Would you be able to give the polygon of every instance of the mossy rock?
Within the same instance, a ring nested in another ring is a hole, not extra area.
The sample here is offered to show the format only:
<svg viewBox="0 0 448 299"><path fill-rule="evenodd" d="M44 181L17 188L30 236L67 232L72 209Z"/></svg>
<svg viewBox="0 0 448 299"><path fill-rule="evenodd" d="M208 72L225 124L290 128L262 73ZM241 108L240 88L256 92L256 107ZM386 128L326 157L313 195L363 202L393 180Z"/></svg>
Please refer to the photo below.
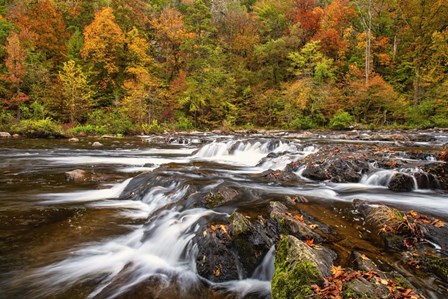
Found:
<svg viewBox="0 0 448 299"><path fill-rule="evenodd" d="M351 298L364 299L371 299L382 298L375 295L376 289L375 285L368 281L363 277L359 277L345 284L344 284L342 292L342 298L347 299Z"/></svg>
<svg viewBox="0 0 448 299"><path fill-rule="evenodd" d="M314 293L310 286L314 285L322 285L325 276L329 276L332 263L336 255L331 250L321 247L316 246L313 249L292 235L282 236L276 248L275 271L272 281L272 299L295 299L308 298L312 297Z"/></svg>
<svg viewBox="0 0 448 299"><path fill-rule="evenodd" d="M237 236L251 229L251 224L249 220L243 215L241 213L235 212L231 215L230 219L232 228L232 234L233 236Z"/></svg>
<svg viewBox="0 0 448 299"><path fill-rule="evenodd" d="M423 263L423 267L427 270L435 274L439 277L445 282L448 282L448 258L433 256L425 256L422 261Z"/></svg>

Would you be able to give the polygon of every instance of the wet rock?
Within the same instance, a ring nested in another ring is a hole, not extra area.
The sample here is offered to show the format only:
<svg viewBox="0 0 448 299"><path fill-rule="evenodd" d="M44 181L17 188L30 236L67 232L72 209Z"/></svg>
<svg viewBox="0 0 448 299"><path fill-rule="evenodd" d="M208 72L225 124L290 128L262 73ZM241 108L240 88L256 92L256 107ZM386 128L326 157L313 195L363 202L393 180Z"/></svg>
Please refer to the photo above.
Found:
<svg viewBox="0 0 448 299"><path fill-rule="evenodd" d="M293 236L290 235L282 237L276 247L275 270L274 276L272 280L272 298L293 298L305 298L314 296L314 292L311 288L312 285L323 285L324 278L331 275L331 268L336 255L332 250L319 246L315 246L311 247Z"/></svg>
<svg viewBox="0 0 448 299"><path fill-rule="evenodd" d="M240 213L236 212L231 215L230 221L231 219L232 230L232 234L233 236L237 236L250 230L251 226L251 224L249 220L243 215Z"/></svg>
<svg viewBox="0 0 448 299"><path fill-rule="evenodd" d="M259 175L254 175L255 178L260 178L265 181L269 182L280 183L284 185L291 185L295 186L299 180L297 176L292 172L288 170L274 170L270 169L266 171L265 171Z"/></svg>
<svg viewBox="0 0 448 299"><path fill-rule="evenodd" d="M231 217L230 233L232 240L232 245L243 267L243 273L245 277L251 275L257 266L261 263L263 258L272 246L278 242L279 238L279 230L276 222L272 219L265 219L261 217L252 222L240 213L234 212Z"/></svg>
<svg viewBox="0 0 448 299"><path fill-rule="evenodd" d="M422 266L428 271L435 274L439 277L445 282L448 282L448 258L446 257L432 256L426 255L422 260Z"/></svg>
<svg viewBox="0 0 448 299"><path fill-rule="evenodd" d="M437 189L448 190L448 163L440 163L435 162L437 163L430 163L423 166L422 169L425 172L429 174L427 175L432 175L435 180L437 185Z"/></svg>
<svg viewBox="0 0 448 299"><path fill-rule="evenodd" d="M7 138L11 137L11 134L7 132L0 132L0 138Z"/></svg>
<svg viewBox="0 0 448 299"><path fill-rule="evenodd" d="M330 177L325 168L320 165L321 164L308 163L306 168L303 172L302 175L305 177L313 180L322 181L329 179Z"/></svg>
<svg viewBox="0 0 448 299"><path fill-rule="evenodd" d="M417 185L419 189L440 189L440 183L436 176L433 174L429 174L423 171L412 173L416 181Z"/></svg>
<svg viewBox="0 0 448 299"><path fill-rule="evenodd" d="M413 190L414 190L415 186L414 182L414 178L410 175L402 173L398 173L393 176L389 182L388 187L391 190L397 192L409 192Z"/></svg>
<svg viewBox="0 0 448 299"><path fill-rule="evenodd" d="M79 139L77 138L71 138L67 141L71 142L76 143L74 142L79 142Z"/></svg>
<svg viewBox="0 0 448 299"><path fill-rule="evenodd" d="M280 202L271 202L270 204L271 208L270 217L278 222L280 229L282 233L290 234L302 240L307 240L314 239L315 242L322 242L323 238L313 230L310 226L306 224L303 215L296 214L294 215L288 211L288 208Z"/></svg>
<svg viewBox="0 0 448 299"><path fill-rule="evenodd" d="M14 138L18 138L21 136L18 134L13 134L12 137Z"/></svg>
<svg viewBox="0 0 448 299"><path fill-rule="evenodd" d="M244 268L238 258L237 254L232 250L232 241L230 236L228 233L228 226L224 225L214 225L216 226L211 226L202 232L202 235L199 235L195 238L199 249L197 256L196 263L197 270L199 275L213 282L221 282L240 279L239 278L240 269Z"/></svg>
<svg viewBox="0 0 448 299"><path fill-rule="evenodd" d="M92 147L101 147L104 145L102 143L98 142L94 142L92 145Z"/></svg>
<svg viewBox="0 0 448 299"><path fill-rule="evenodd" d="M80 169L76 169L71 171L65 172L65 176L67 181L69 182L73 182L77 183L86 181L88 179L87 176L87 172L84 170Z"/></svg>
<svg viewBox="0 0 448 299"><path fill-rule="evenodd" d="M240 194L239 190L233 188L228 186L219 186L217 190L212 192L209 192L205 198L204 197L205 202L205 206L209 208L214 208L235 201L240 195Z"/></svg>
<svg viewBox="0 0 448 299"><path fill-rule="evenodd" d="M430 223L420 223L419 226L422 231L424 238L432 242L440 247L442 252L448 253L448 228L447 224L437 219L429 217L426 217Z"/></svg>

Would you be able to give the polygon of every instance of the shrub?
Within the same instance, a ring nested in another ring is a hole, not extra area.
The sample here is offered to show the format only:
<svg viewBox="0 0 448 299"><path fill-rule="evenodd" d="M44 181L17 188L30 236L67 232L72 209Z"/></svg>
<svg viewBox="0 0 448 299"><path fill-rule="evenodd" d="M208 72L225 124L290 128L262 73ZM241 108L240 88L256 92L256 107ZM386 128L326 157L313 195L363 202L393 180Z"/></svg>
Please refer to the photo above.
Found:
<svg viewBox="0 0 448 299"><path fill-rule="evenodd" d="M103 128L104 130L101 134L107 133L112 134L128 134L135 129L132 122L123 115L117 111L112 111L108 112L101 110L97 110L89 114L87 124L92 125L97 128Z"/></svg>
<svg viewBox="0 0 448 299"><path fill-rule="evenodd" d="M150 124L146 124L146 123L141 125L141 128L144 134L156 134L161 133L164 131L163 127L159 124L157 120L153 120Z"/></svg>
<svg viewBox="0 0 448 299"><path fill-rule="evenodd" d="M61 133L61 128L59 125L49 118L38 120L34 120L30 119L21 121L17 124L12 126L12 132L17 133L30 137L44 138L51 137L64 137Z"/></svg>
<svg viewBox="0 0 448 299"><path fill-rule="evenodd" d="M14 117L12 113L10 111L4 110L0 108L0 130L9 130L14 119Z"/></svg>
<svg viewBox="0 0 448 299"><path fill-rule="evenodd" d="M354 123L354 118L347 112L342 110L338 110L334 115L330 122L330 128L340 130L348 129L350 125Z"/></svg>
<svg viewBox="0 0 448 299"><path fill-rule="evenodd" d="M75 135L102 135L107 133L107 132L106 128L102 126L99 126L88 124L84 125L80 125L75 127L71 129L71 133Z"/></svg>

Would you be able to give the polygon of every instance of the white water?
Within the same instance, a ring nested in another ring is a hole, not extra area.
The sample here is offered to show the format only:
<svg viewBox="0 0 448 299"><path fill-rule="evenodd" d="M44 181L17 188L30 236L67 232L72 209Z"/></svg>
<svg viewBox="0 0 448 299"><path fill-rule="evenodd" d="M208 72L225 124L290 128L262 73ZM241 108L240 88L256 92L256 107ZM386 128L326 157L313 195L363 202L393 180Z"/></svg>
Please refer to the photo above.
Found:
<svg viewBox="0 0 448 299"><path fill-rule="evenodd" d="M43 194L39 197L48 198L50 199L41 201L42 204L56 204L69 203L84 202L100 200L105 199L114 199L119 197L131 180L132 179L128 179L123 182L118 184L113 185L113 187L108 189L93 190L68 193L59 193Z"/></svg>
<svg viewBox="0 0 448 299"><path fill-rule="evenodd" d="M67 193L48 193L40 196L42 204L48 205L71 204L81 203L90 208L114 208L123 217L143 221L145 223L132 226L133 231L125 235L87 244L81 244L80 248L70 251L67 257L59 262L34 270L32 274L20 278L26 281L34 280L43 293L36 293L36 297L44 297L49 294L59 294L74 285L97 278L102 280L89 296L92 297L111 286L118 280L125 270L132 273L132 279L124 280L114 292L115 297L152 275L162 277L167 283L175 276L179 283L187 288L198 280L195 261L197 252L193 239L201 227L200 223L214 217L227 217L228 215L201 208L182 210L183 201L190 189L173 180L169 186L155 186L148 191L140 201L118 200L120 195L129 183L129 179L106 189ZM159 165L173 162L181 164L197 161L215 162L217 171L223 177L218 182L203 188L210 191L225 180L237 181L247 188L267 195L300 195L320 201L343 201L350 202L356 199L363 199L372 202L388 203L412 208L418 206L419 210L448 215L448 198L440 193L419 191L406 193L393 193L388 191L386 187L397 170L383 170L375 169L356 184L317 183L302 176L303 167L295 173L306 183L296 187L290 187L262 184L244 183L248 180L240 174L258 173L266 169L282 169L290 162L301 159L318 150L313 146L302 149L299 144L276 141L227 140L208 144L202 147L197 153L193 154L194 149L151 149L140 151L138 157L125 155L118 157L109 157L106 152L101 156L88 155L71 157L49 157L45 159L54 165L80 165L101 164L128 165L122 171L135 172L152 170ZM253 292L269 295L275 250L273 246L255 271L250 279L214 284L218 287L244 296ZM242 171L226 170L227 165L241 167ZM285 153L277 157L264 159L269 153ZM191 171L188 177L200 179L204 177ZM154 163L155 167L142 167L148 163ZM171 171L173 176L181 173Z"/></svg>

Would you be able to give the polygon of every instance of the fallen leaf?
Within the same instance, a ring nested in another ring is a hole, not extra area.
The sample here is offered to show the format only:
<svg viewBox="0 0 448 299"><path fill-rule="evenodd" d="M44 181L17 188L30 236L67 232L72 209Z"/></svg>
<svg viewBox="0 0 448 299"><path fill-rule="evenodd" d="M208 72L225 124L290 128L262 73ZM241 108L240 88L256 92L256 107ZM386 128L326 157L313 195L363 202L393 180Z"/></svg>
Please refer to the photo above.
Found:
<svg viewBox="0 0 448 299"><path fill-rule="evenodd" d="M412 210L407 213L412 217L412 218L417 219L420 217L418 213L418 212Z"/></svg>
<svg viewBox="0 0 448 299"><path fill-rule="evenodd" d="M340 277L345 273L344 269L340 266L332 266L331 273L332 273L334 278L336 279Z"/></svg>
<svg viewBox="0 0 448 299"><path fill-rule="evenodd" d="M311 247L314 246L314 238L310 239L307 239L305 243L307 243L305 244Z"/></svg>
<svg viewBox="0 0 448 299"><path fill-rule="evenodd" d="M437 219L433 221L432 225L433 225L438 228L440 228L444 226L444 222L440 221L442 220Z"/></svg>
<svg viewBox="0 0 448 299"><path fill-rule="evenodd" d="M380 279L380 283L384 285L388 285L389 283L390 282L386 279Z"/></svg>
<svg viewBox="0 0 448 299"><path fill-rule="evenodd" d="M222 271L221 267L219 264L217 267L216 265L214 272L213 270L213 274L217 277L219 277L221 275Z"/></svg>

